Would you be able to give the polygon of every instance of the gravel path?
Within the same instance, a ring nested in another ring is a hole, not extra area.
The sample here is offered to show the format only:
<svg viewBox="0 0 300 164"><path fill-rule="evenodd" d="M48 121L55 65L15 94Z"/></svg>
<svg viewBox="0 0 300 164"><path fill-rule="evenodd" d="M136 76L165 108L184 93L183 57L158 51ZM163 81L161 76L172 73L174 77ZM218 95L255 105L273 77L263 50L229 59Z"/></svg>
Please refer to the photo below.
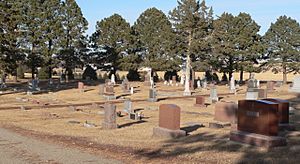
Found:
<svg viewBox="0 0 300 164"><path fill-rule="evenodd" d="M90 154L76 149L66 148L61 146L55 145L30 138L26 137L2 128L0 128L0 164L22 164L49 163L75 164L94 164L99 163L103 164L118 163L122 163L119 161L113 160Z"/></svg>

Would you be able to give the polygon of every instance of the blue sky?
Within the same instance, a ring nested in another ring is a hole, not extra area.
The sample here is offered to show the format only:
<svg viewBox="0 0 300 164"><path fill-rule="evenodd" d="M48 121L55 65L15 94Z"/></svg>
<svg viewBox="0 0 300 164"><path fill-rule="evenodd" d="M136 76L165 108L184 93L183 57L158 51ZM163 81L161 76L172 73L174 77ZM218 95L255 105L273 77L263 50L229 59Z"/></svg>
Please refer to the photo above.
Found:
<svg viewBox="0 0 300 164"><path fill-rule="evenodd" d="M282 15L287 15L300 22L300 0L206 0L207 5L213 7L215 17L222 14L223 12L227 12L236 15L240 12L244 12L249 13L252 17L261 27L260 33L264 34L270 26L271 22L275 22L278 17ZM161 10L166 14L177 6L177 0L76 0L79 6L80 6L85 17L89 23L89 28L87 34L92 34L95 30L96 22L102 19L110 16L115 13L119 14L124 18L132 25L142 12L151 7L155 7Z"/></svg>

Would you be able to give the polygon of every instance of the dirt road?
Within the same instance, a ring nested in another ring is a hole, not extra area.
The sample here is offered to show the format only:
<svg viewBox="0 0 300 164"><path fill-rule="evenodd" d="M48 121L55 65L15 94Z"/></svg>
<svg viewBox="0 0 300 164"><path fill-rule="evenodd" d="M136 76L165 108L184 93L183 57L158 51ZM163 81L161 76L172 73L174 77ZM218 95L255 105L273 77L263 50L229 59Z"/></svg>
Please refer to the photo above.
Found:
<svg viewBox="0 0 300 164"><path fill-rule="evenodd" d="M75 164L73 163L80 164L85 163L91 164L102 163L100 164L121 163L120 161L113 160L94 155L75 149L67 148L60 146L40 141L35 139L29 138L8 130L0 128L0 164L21 164L50 163Z"/></svg>

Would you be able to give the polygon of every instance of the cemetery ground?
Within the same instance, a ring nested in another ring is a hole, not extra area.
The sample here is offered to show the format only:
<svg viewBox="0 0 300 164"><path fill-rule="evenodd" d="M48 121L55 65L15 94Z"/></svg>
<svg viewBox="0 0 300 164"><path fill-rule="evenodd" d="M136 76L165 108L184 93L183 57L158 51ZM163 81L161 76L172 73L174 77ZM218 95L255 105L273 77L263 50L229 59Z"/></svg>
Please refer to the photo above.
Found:
<svg viewBox="0 0 300 164"><path fill-rule="evenodd" d="M99 88L98 83L94 83L86 84L85 92L80 92L77 88L77 82L71 82L63 88L49 92L31 95L27 95L23 92L19 93L5 94L0 95L0 123L1 127L28 137L52 144L59 145L74 149L78 149L91 154L98 155L111 159L115 159L127 163L133 162L138 163L231 163L281 163L285 162L290 163L298 163L300 159L299 153L300 149L300 99L294 94L288 92L288 85L276 87L274 92L268 93L268 97L273 98L279 98L289 100L294 109L290 116L290 120L296 127L296 131L281 131L279 135L286 136L288 142L287 146L268 149L256 147L229 141L230 125L224 128L216 129L209 128L209 123L214 121L214 112L215 104L209 102L209 95L210 91L207 89L195 90L193 95L205 95L206 107L195 107L195 97L183 97L183 87L179 86L166 86L161 83L157 83L158 98L159 102L150 102L146 101L149 94L149 86L143 86L143 82L135 82L131 83L135 91L133 95L123 93L120 84L115 85L115 92L118 100L111 100L117 105L117 111L121 111L121 117L117 117L117 123L120 128L109 130L105 130L100 127L104 117L104 111L103 104L106 100L98 94ZM181 129L187 132L187 136L176 139L168 139L153 137L153 128L158 126L158 108L160 104L177 104L181 109ZM246 86L244 85L239 88L236 95L229 92L228 86L218 84L217 88L219 97L221 97L221 101L232 101L236 102L245 98ZM130 120L123 112L124 105L121 101L125 99L131 99L133 108L143 113L144 117L141 121ZM51 105L62 105L64 106L52 108ZM28 107L28 110L20 109L20 106ZM19 84L19 88L25 87L25 84ZM265 88L267 84L261 84L261 88Z"/></svg>

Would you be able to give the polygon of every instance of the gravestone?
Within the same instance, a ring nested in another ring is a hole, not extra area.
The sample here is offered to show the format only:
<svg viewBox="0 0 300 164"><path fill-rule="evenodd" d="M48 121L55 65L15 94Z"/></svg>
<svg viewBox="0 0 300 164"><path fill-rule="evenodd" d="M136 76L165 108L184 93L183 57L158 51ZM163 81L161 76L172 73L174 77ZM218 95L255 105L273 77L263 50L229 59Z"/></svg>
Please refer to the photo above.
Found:
<svg viewBox="0 0 300 164"><path fill-rule="evenodd" d="M147 70L145 77L144 86L151 86L151 81L150 83L151 77L151 70Z"/></svg>
<svg viewBox="0 0 300 164"><path fill-rule="evenodd" d="M246 93L246 100L255 100L267 98L267 91L266 89L254 88L249 88Z"/></svg>
<svg viewBox="0 0 300 164"><path fill-rule="evenodd" d="M213 103L220 101L219 100L217 92L217 89L215 85L213 83L212 86L210 88L210 101Z"/></svg>
<svg viewBox="0 0 300 164"><path fill-rule="evenodd" d="M100 96L104 95L105 84L104 86L104 84L100 84L99 87L99 95L102 95Z"/></svg>
<svg viewBox="0 0 300 164"><path fill-rule="evenodd" d="M128 114L133 113L132 108L132 102L129 100L125 100L124 103L124 110L123 111Z"/></svg>
<svg viewBox="0 0 300 164"><path fill-rule="evenodd" d="M229 90L230 88L230 93L236 93L235 81L233 75L230 80L230 85Z"/></svg>
<svg viewBox="0 0 300 164"><path fill-rule="evenodd" d="M197 80L197 88L199 88L200 90L201 86L201 81L199 80Z"/></svg>
<svg viewBox="0 0 300 164"><path fill-rule="evenodd" d="M115 85L116 83L115 79L115 75L113 73L111 76L111 85Z"/></svg>
<svg viewBox="0 0 300 164"><path fill-rule="evenodd" d="M112 100L116 99L114 92L114 86L112 85L106 85L105 88L104 96L105 96L107 100Z"/></svg>
<svg viewBox="0 0 300 164"><path fill-rule="evenodd" d="M282 146L286 145L286 139L278 136L278 124L279 120L278 113L278 104L269 101L261 100L240 100L238 103L238 109L237 113L238 117L238 122L237 131L232 131L230 135L230 140L249 144L257 146L262 146L268 148L278 146Z"/></svg>
<svg viewBox="0 0 300 164"><path fill-rule="evenodd" d="M180 83L183 87L185 80L185 75L183 73L180 79Z"/></svg>
<svg viewBox="0 0 300 164"><path fill-rule="evenodd" d="M203 84L203 88L207 89L207 82L204 78Z"/></svg>
<svg viewBox="0 0 300 164"><path fill-rule="evenodd" d="M130 93L133 94L134 94L134 88L132 86L130 89Z"/></svg>
<svg viewBox="0 0 300 164"><path fill-rule="evenodd" d="M248 89L258 88L257 83L257 81L254 77L254 73L251 73L250 75L250 79L248 81L248 87L247 85Z"/></svg>
<svg viewBox="0 0 300 164"><path fill-rule="evenodd" d="M116 123L116 114L117 116L116 109L116 105L108 103L105 103L104 108L104 119L102 123L102 128L105 129L116 129L118 127Z"/></svg>
<svg viewBox="0 0 300 164"><path fill-rule="evenodd" d="M186 132L182 130L180 130L180 112L181 108L176 105L172 104L163 104L159 106L159 126L154 128L153 131L153 135L159 137L164 137L175 138L179 137L186 136Z"/></svg>
<svg viewBox="0 0 300 164"><path fill-rule="evenodd" d="M127 78L127 76L122 82L122 89L124 93L126 93L130 92L130 87L129 82Z"/></svg>
<svg viewBox="0 0 300 164"><path fill-rule="evenodd" d="M257 88L260 88L260 80L257 80Z"/></svg>
<svg viewBox="0 0 300 164"><path fill-rule="evenodd" d="M32 94L34 92L40 91L40 88L38 87L39 81L36 79L32 79L34 80L28 81L28 90L27 94Z"/></svg>
<svg viewBox="0 0 300 164"><path fill-rule="evenodd" d="M236 123L237 119L236 112L237 112L238 106L236 103L232 102L217 102L215 106L214 115L214 120L217 121L223 122Z"/></svg>
<svg viewBox="0 0 300 164"><path fill-rule="evenodd" d="M275 83L274 81L268 81L267 84L267 91L269 92L273 92L274 91Z"/></svg>
<svg viewBox="0 0 300 164"><path fill-rule="evenodd" d="M85 87L83 82L78 82L78 88L80 92L84 92L85 91L84 88Z"/></svg>
<svg viewBox="0 0 300 164"><path fill-rule="evenodd" d="M203 96L196 96L196 103L193 105L196 107L204 107L205 105L205 97Z"/></svg>
<svg viewBox="0 0 300 164"><path fill-rule="evenodd" d="M300 93L300 76L296 76L293 81L293 85L292 86L289 90L291 92Z"/></svg>
<svg viewBox="0 0 300 164"><path fill-rule="evenodd" d="M152 88L150 88L149 91L149 96L148 101L151 102L157 102L157 94L156 89Z"/></svg>
<svg viewBox="0 0 300 164"><path fill-rule="evenodd" d="M279 129L282 130L293 130L296 128L291 124L289 122L289 101L281 99L269 98L265 99L264 100L273 102L278 104L278 113Z"/></svg>

